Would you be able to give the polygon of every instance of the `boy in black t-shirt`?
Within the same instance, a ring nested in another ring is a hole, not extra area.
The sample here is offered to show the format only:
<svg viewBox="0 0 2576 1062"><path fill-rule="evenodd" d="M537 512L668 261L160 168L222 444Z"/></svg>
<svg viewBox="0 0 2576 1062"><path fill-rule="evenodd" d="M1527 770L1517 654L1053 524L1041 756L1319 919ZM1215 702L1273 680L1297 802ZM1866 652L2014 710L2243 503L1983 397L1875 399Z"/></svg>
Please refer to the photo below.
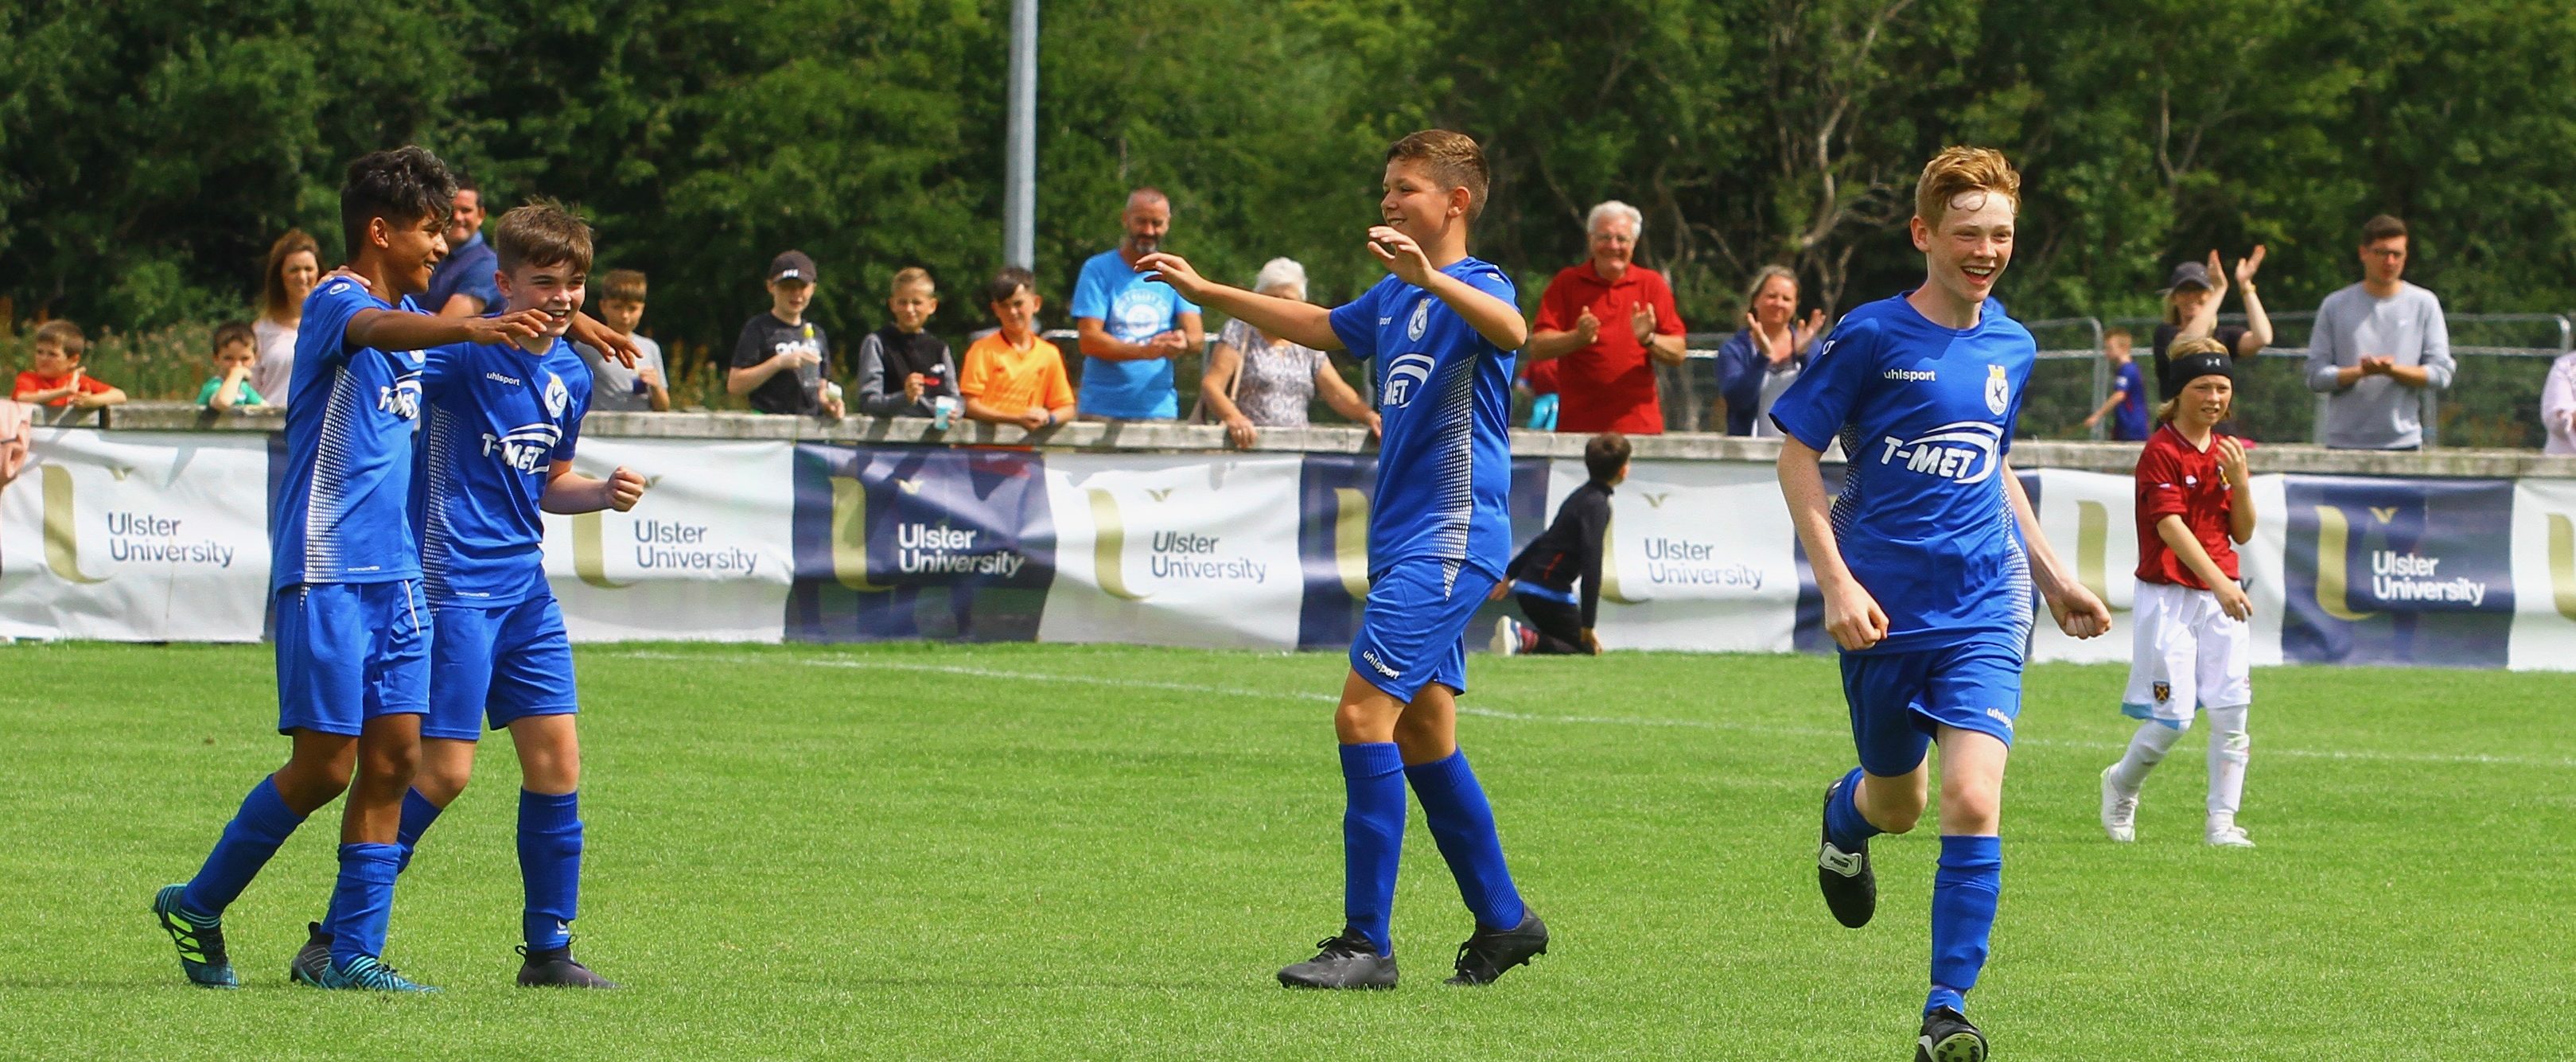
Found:
<svg viewBox="0 0 2576 1062"><path fill-rule="evenodd" d="M1594 631L1613 490L1626 476L1632 447L1620 432L1604 432L1587 441L1584 458L1590 480L1563 500L1553 523L1512 560L1490 599L1499 601L1507 592L1516 598L1529 622L1525 624L1506 616L1498 620L1490 647L1496 654L1599 654L1602 650ZM1582 587L1579 601L1573 589L1579 578Z"/></svg>
<svg viewBox="0 0 2576 1062"><path fill-rule="evenodd" d="M949 413L961 409L956 368L949 345L923 329L938 304L935 286L928 272L916 267L900 270L893 279L888 306L892 316L890 325L870 333L862 340L856 360L856 403L859 413L872 416L938 416L943 399Z"/></svg>
<svg viewBox="0 0 2576 1062"><path fill-rule="evenodd" d="M753 409L762 413L816 415L837 418L845 413L838 386L831 383L829 349L825 329L803 317L814 294L815 264L802 251L790 250L777 256L769 266L767 286L774 302L771 308L747 321L740 334L727 378L727 393L746 398Z"/></svg>

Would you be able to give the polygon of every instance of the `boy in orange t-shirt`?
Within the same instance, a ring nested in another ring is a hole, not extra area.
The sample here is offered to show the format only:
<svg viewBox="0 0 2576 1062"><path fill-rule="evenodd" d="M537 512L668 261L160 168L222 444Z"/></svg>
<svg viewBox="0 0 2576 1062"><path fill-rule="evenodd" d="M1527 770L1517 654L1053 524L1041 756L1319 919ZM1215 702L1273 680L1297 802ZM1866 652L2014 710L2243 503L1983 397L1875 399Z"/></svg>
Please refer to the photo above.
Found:
<svg viewBox="0 0 2576 1062"><path fill-rule="evenodd" d="M1033 433L1069 420L1075 415L1075 397L1067 379L1060 349L1036 335L1035 318L1043 302L1033 289L1034 277L1024 268L1013 266L1002 269L987 288L988 303L1001 329L971 344L966 352L959 382L967 416L978 421L1020 425Z"/></svg>
<svg viewBox="0 0 2576 1062"><path fill-rule="evenodd" d="M92 409L125 403L128 397L119 389L87 375L79 365L86 348L85 336L75 324L59 319L40 326L35 333L32 369L18 373L13 389L16 401L47 406Z"/></svg>

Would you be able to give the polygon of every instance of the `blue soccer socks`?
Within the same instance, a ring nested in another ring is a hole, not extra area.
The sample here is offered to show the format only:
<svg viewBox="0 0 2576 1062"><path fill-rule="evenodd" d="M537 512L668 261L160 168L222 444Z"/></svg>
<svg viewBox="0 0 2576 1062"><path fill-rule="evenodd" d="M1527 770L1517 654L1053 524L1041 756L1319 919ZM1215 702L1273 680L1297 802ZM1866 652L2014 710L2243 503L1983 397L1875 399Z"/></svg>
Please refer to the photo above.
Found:
<svg viewBox="0 0 2576 1062"><path fill-rule="evenodd" d="M416 850L420 838L444 810L424 796L416 789L407 790L402 803L397 835L397 844L401 850L398 869L407 869Z"/></svg>
<svg viewBox="0 0 2576 1062"><path fill-rule="evenodd" d="M1863 777L1863 769L1855 766L1843 779L1825 810L1825 826L1829 839L1837 849L1846 852L1861 852L1869 839L1884 832L1868 822L1856 806L1856 795Z"/></svg>
<svg viewBox="0 0 2576 1062"><path fill-rule="evenodd" d="M221 915L304 820L285 805L272 776L263 779L244 799L235 817L227 824L204 864L179 898L179 910L203 921Z"/></svg>
<svg viewBox="0 0 2576 1062"><path fill-rule="evenodd" d="M1931 917L1931 990L1925 1012L1945 1006L1964 1012L1963 995L1974 987L1988 954L1988 942L1997 907L2001 869L2000 838L1993 836L1944 836L1934 888Z"/></svg>
<svg viewBox="0 0 2576 1062"><path fill-rule="evenodd" d="M578 816L577 793L543 794L521 790L517 848L524 881L525 905L523 920L526 946L531 953L569 946L570 924L577 916L580 869L584 825Z"/></svg>
<svg viewBox="0 0 2576 1062"><path fill-rule="evenodd" d="M1397 746L1392 742L1346 744L1339 747L1346 788L1347 805L1344 823L1346 868L1346 926L1364 935L1381 956L1391 955L1390 916L1404 831L1406 811L1404 768Z"/></svg>
<svg viewBox="0 0 2576 1062"><path fill-rule="evenodd" d="M340 870L325 929L332 934L332 960L335 967L347 969L354 958L380 958L385 944L393 898L395 880L401 864L403 848L390 844L349 843L339 846Z"/></svg>
<svg viewBox="0 0 2576 1062"><path fill-rule="evenodd" d="M1519 926L1527 913L1508 871L1489 804L1464 755L1460 749L1442 760L1403 768L1424 810L1429 828L1460 889L1462 898L1482 928L1506 932Z"/></svg>

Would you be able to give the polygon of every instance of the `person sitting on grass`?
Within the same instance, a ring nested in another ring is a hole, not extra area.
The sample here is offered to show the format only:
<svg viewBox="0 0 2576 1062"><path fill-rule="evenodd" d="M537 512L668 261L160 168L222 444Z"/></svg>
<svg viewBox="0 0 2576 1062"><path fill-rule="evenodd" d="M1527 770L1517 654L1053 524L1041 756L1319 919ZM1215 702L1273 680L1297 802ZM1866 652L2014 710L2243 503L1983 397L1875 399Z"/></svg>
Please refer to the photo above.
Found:
<svg viewBox="0 0 2576 1062"><path fill-rule="evenodd" d="M85 336L77 326L66 319L44 323L35 331L31 369L18 373L14 391L15 400L30 404L88 410L126 403L127 395L121 390L87 374L81 363L86 347Z"/></svg>
<svg viewBox="0 0 2576 1062"><path fill-rule="evenodd" d="M1034 433L1074 418L1076 397L1066 376L1061 352L1054 344L1038 336L1035 321L1043 301L1034 289L1034 278L1026 269L1012 265L1000 271L986 289L987 303L1000 328L969 346L958 384L968 418L999 424L1016 424Z"/></svg>
<svg viewBox="0 0 2576 1062"><path fill-rule="evenodd" d="M1583 457L1590 479L1562 502L1552 524L1513 559L1489 599L1500 602L1507 594L1516 598L1529 622L1525 624L1506 616L1498 620L1490 647L1495 654L1597 655L1603 651L1594 632L1613 489L1626 477L1632 447L1623 434L1605 431L1588 440ZM1578 577L1583 587L1579 602L1573 589Z"/></svg>
<svg viewBox="0 0 2576 1062"><path fill-rule="evenodd" d="M218 413L227 412L239 407L263 405L266 401L250 382L258 360L255 335L250 325L229 322L216 328L212 336L212 374L202 387L196 399L197 404Z"/></svg>

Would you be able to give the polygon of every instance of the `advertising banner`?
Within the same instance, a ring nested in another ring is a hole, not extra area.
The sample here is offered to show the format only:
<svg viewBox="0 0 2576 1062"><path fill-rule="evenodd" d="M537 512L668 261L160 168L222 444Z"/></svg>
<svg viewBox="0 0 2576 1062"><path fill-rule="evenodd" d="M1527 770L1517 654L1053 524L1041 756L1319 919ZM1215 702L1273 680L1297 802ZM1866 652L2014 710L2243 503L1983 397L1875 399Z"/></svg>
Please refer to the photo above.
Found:
<svg viewBox="0 0 2576 1062"><path fill-rule="evenodd" d="M1148 644L1289 649L1297 647L1305 584L1299 546L1302 457L1059 455L1046 461L1047 496L1056 520L1057 566L1036 638L1050 642L1140 642Z"/></svg>
<svg viewBox="0 0 2576 1062"><path fill-rule="evenodd" d="M0 635L144 641L257 641L262 637L270 569L266 509L269 456L266 436L244 434L107 432L95 429L40 429L29 460L16 478L0 490Z"/></svg>
<svg viewBox="0 0 2576 1062"><path fill-rule="evenodd" d="M1614 491L1597 628L1604 645L1613 648L1770 652L1789 651L1798 597L1799 572L1793 544L1795 535L1771 467L1741 463L1633 461L1628 480ZM1550 512L1588 478L1580 461L1561 461L1550 471L1546 511Z"/></svg>
<svg viewBox="0 0 2576 1062"><path fill-rule="evenodd" d="M646 639L778 642L792 568L790 445L782 442L731 442L584 438L573 461L577 473L603 478L621 465L645 477L648 491L633 511L545 516L545 565L572 637L583 642Z"/></svg>
<svg viewBox="0 0 2576 1062"><path fill-rule="evenodd" d="M906 639L1034 641L1057 557L1043 460L1033 452L799 444L794 451L794 582L785 619L785 634L790 640L824 642Z"/></svg>
<svg viewBox="0 0 2576 1062"><path fill-rule="evenodd" d="M2482 667L2506 666L2515 608L2511 539L2515 490L2511 481L2290 476L2284 482L2286 604L2279 644L2284 660L2300 663L2371 663Z"/></svg>
<svg viewBox="0 0 2576 1062"><path fill-rule="evenodd" d="M2507 664L2514 669L2576 670L2576 481L2532 479L2515 483L2511 537L2516 607Z"/></svg>

